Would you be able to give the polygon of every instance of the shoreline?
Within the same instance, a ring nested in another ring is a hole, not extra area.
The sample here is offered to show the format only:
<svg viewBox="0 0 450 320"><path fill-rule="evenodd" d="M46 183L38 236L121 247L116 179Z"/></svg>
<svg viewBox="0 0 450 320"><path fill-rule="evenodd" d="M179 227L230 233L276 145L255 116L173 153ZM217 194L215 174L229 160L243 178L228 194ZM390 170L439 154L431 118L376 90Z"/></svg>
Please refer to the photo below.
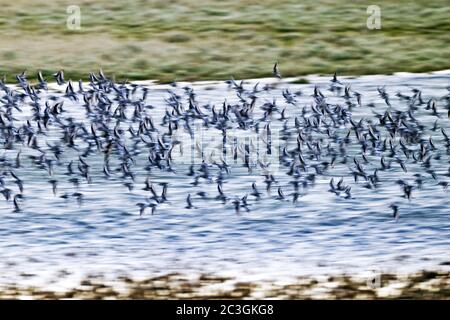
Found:
<svg viewBox="0 0 450 320"><path fill-rule="evenodd" d="M195 299L344 299L450 299L450 271L437 271L432 269L406 275L390 273L375 274L367 278L345 274L321 277L305 276L298 277L294 280L282 282L268 281L241 281L232 277L225 277L212 274L202 274L195 276L178 273L169 273L164 275L137 280L124 276L118 276L115 281L109 282L100 277L88 276L77 285L62 291L54 291L38 287L13 285L0 286L0 299Z"/></svg>
<svg viewBox="0 0 450 320"><path fill-rule="evenodd" d="M235 81L243 81L247 84L254 84L258 83L262 85L267 84L311 85L317 82L323 81L328 82L333 76L333 74L313 73L311 74L301 75L286 77L279 79L269 76L265 77L247 78L235 78ZM340 79L345 80L359 79L377 77L386 77L437 76L450 76L450 69L437 70L425 72L416 72L400 71L389 74L345 74L338 74ZM168 89L172 88L171 83L162 81L158 79L148 79L146 80L129 78L125 80L127 84L144 85L159 89ZM182 87L188 85L203 86L205 87L221 85L226 85L225 82L231 79L232 75L226 79L214 79L187 81L180 80L176 82L178 87ZM67 85L59 85L54 81L47 81L49 91L56 90L62 90ZM28 74L28 79L32 84L36 84L37 80L36 75ZM3 82L7 85L16 85L18 89L17 79L16 80ZM106 74L108 79L113 79L117 83L122 81L118 79L114 79L114 74ZM77 86L78 79L71 79L73 84ZM86 76L80 79L84 82L89 81ZM67 77L67 81L71 78ZM50 78L47 76L47 80Z"/></svg>

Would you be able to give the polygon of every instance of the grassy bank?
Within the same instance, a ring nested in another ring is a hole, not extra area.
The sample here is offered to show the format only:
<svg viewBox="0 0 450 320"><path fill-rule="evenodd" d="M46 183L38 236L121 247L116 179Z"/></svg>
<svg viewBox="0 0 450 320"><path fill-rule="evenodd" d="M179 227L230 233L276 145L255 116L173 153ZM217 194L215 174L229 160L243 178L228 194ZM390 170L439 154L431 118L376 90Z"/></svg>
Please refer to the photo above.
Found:
<svg viewBox="0 0 450 320"><path fill-rule="evenodd" d="M398 71L423 72L450 68L450 19L450 9L446 0L416 1L376 1L381 8L382 30L368 30L366 26L368 3L364 1L324 0L284 0L204 1L170 0L144 1L94 0L16 0L3 3L0 12L0 74L6 74L10 82L14 79L14 74L26 69L32 74L41 68L47 74L59 69L65 69L68 78L78 79L101 66L106 72L115 74L117 79L158 79L162 81L226 79L233 75L238 78L249 78L269 76L273 62L279 60L283 76L295 76L314 73L332 74L335 70L342 74L358 74L390 73ZM81 30L70 30L66 28L67 5L78 5L81 10Z"/></svg>
<svg viewBox="0 0 450 320"><path fill-rule="evenodd" d="M367 280L363 278L357 278L344 275L318 279L309 277L299 278L295 281L283 284L255 282L239 282L232 278L227 278L208 275L204 275L194 278L176 274L171 274L143 280L135 280L125 277L117 279L115 283L106 283L101 278L91 277L83 281L77 286L68 290L55 292L40 288L12 286L0 287L0 299L18 299L22 298L45 299L387 299L450 299L450 274L446 272L422 271L422 272L405 276L401 276L393 274L382 274L379 278L378 285L375 289L368 285Z"/></svg>

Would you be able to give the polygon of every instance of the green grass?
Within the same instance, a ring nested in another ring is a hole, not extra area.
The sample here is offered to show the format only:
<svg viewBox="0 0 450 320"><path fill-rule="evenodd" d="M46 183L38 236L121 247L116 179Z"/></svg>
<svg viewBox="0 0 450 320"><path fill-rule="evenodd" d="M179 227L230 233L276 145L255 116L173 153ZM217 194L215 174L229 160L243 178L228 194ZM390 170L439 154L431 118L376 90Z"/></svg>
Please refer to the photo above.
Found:
<svg viewBox="0 0 450 320"><path fill-rule="evenodd" d="M380 73L387 74L399 71L423 72L450 68L450 9L447 1L375 1L381 8L382 30L370 30L366 28L367 6L374 3L365 1L261 0L228 1L206 0L196 2L187 0L135 1L125 3L118 0L65 0L45 1L16 0L3 5L0 14L0 74L6 74L9 81L14 81L14 74L26 69L30 75L41 69L47 74L63 68L68 78L77 79L101 67L107 73L115 75L116 79L157 79L161 81L227 79L232 75L237 78L270 77L273 63L278 59L283 76L299 76L313 73L330 74L337 70L341 74L355 75ZM81 30L66 29L67 5L79 4L81 11Z"/></svg>

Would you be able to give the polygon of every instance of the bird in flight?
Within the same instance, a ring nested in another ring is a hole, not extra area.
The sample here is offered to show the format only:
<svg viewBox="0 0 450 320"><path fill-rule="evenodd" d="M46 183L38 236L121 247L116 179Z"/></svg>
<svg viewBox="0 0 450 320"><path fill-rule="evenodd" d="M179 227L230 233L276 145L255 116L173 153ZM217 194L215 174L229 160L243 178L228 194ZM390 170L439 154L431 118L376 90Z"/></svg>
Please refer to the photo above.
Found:
<svg viewBox="0 0 450 320"><path fill-rule="evenodd" d="M276 78L281 79L282 77L278 67L278 61L276 61L273 67L273 74Z"/></svg>

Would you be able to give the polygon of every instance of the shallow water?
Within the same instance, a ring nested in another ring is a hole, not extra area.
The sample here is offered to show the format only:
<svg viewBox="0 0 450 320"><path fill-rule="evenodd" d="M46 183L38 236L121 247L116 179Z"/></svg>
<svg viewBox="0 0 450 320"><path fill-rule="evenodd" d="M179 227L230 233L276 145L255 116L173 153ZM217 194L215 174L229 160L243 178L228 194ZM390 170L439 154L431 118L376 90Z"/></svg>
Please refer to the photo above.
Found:
<svg viewBox="0 0 450 320"><path fill-rule="evenodd" d="M152 216L149 210L141 217L136 203L144 201L148 192L142 190L146 176L142 168L146 158L145 153L136 157L134 190L128 191L119 175L105 180L102 171L102 157L91 156L87 159L92 168L92 184L81 181L78 191L84 195L81 204L75 198L63 199L59 195L75 192L75 188L67 180L65 165L54 169L54 175L59 181L57 195L53 195L47 172L36 170L24 156L22 168L15 171L24 181L24 195L21 212L14 212L11 202L0 200L0 285L11 283L67 286L87 274L100 274L108 278L124 274L137 278L172 272L198 274L203 272L235 276L246 280L259 279L280 279L300 275L340 273L389 272L401 273L436 267L450 260L450 203L447 192L425 173L419 164L407 163L409 173L405 173L394 163L389 171L379 171L380 185L378 189L365 189L363 180L356 183L348 172L349 165L339 165L322 176L317 176L315 183L307 188L297 202L275 200L277 187L282 186L285 194L292 192L286 167L275 172L277 182L268 196L265 191L264 178L257 169L252 174L240 166L233 166L223 186L225 193L241 197L250 192L253 181L264 194L259 202L249 197L250 211L236 214L232 203L222 204L220 200L192 198L196 209L186 209L186 195L206 190L213 199L217 194L216 184L203 181L197 186L192 186L187 165L175 164L176 173L152 171L152 183L169 182L168 202L161 204ZM394 95L399 91L409 95L411 88L420 88L424 102L436 98L441 117L438 124L450 134L450 124L442 97L449 93L446 88L450 85L450 71L431 74L398 74L390 76L371 76L340 79L362 94L363 107L352 108L353 119L374 118L372 111L383 114L387 107L378 94L377 87L385 86L394 109L405 110L405 104ZM313 102L311 95L316 83L332 103L335 94L327 91L330 77L310 76L308 85L276 81L276 88L267 93L258 93L258 106L275 96L281 109L285 106L291 124L294 116L300 113L300 108L286 105L281 94L282 89L301 90L304 94L297 98L299 107L309 105ZM432 136L442 158L432 161L440 182L449 179L445 174L450 164L440 130L430 131L436 118L422 106L415 115L426 127L424 137ZM220 107L225 99L231 104L239 102L235 92L224 83L191 83L200 105L209 103ZM150 111L155 124L159 124L166 107L163 99L168 98L167 85L155 85L148 81L149 92L147 103L156 107ZM424 174L424 184L421 190L414 190L411 202L401 197L403 193L395 181L400 178L411 181L418 172ZM327 191L331 176L337 181L341 176L352 189L352 199L345 199ZM85 113L67 101L64 108L81 121ZM393 219L389 204L396 202L400 209L400 220ZM13 161L19 148L3 150L4 156ZM252 87L256 82L269 83L274 79L246 80L244 86ZM366 168L379 168L379 160L370 157ZM353 156L361 156L359 148L348 148L350 163ZM69 158L77 159L76 153L68 151L61 158L65 164ZM28 115L24 106L24 115L17 114L18 120L23 121ZM173 90L182 96L184 83ZM274 131L282 122L273 120ZM368 103L375 103L373 108L366 107ZM49 132L48 141L52 142L53 136ZM34 152L24 151L25 156ZM155 185L159 193L162 187Z"/></svg>

